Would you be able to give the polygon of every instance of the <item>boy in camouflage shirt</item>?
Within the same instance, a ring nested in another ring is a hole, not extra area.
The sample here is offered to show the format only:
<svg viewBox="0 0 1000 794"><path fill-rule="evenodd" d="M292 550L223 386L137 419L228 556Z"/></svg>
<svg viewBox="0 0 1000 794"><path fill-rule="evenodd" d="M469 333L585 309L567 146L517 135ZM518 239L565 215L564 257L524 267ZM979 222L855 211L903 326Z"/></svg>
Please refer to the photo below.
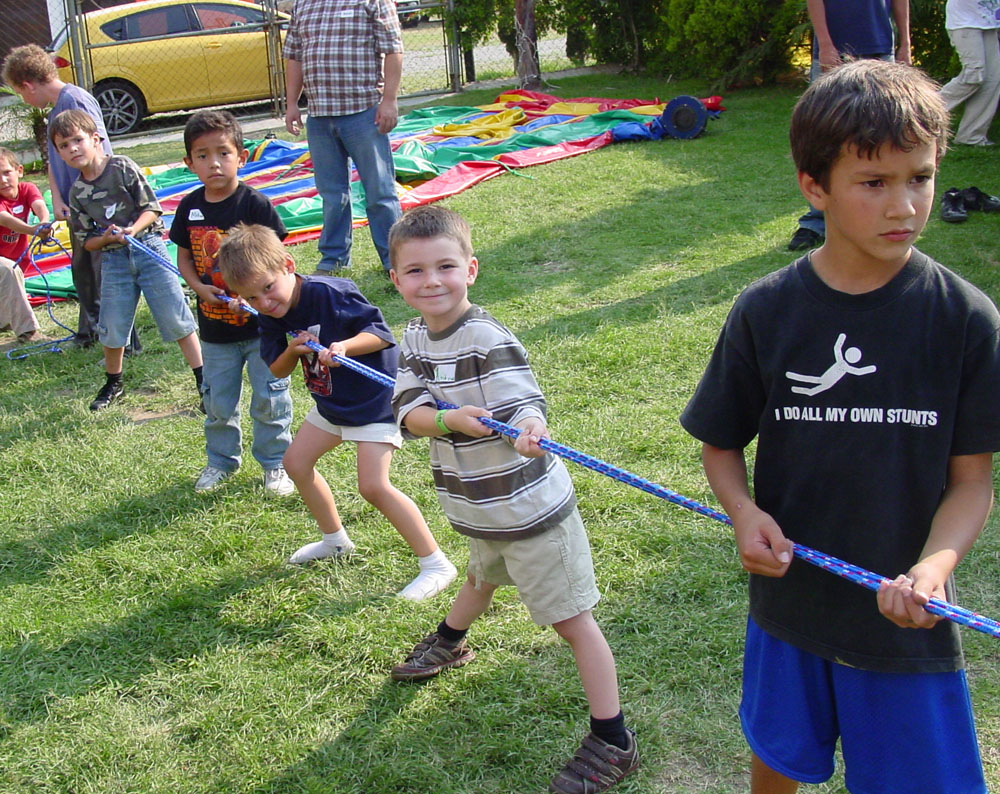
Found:
<svg viewBox="0 0 1000 794"><path fill-rule="evenodd" d="M162 237L161 209L153 192L136 164L126 156L106 155L101 146L101 137L91 116L80 110L68 110L55 117L49 124L49 136L63 161L80 171L80 176L70 189L69 202L71 228L78 241L89 251L102 251L101 303L98 326L99 338L105 353L106 382L90 405L92 412L104 409L123 396L122 374L124 349L132 327L140 294L144 295L164 341L176 341L192 370L200 390L202 358L194 320L177 277L152 257L128 245L125 237L132 236L168 260Z"/></svg>

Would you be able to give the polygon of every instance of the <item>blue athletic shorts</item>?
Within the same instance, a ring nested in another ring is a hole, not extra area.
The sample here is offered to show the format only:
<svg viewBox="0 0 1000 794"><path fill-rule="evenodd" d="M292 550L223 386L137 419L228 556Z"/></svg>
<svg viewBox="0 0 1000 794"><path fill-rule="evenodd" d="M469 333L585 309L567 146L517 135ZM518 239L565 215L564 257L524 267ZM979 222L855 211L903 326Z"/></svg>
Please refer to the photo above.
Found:
<svg viewBox="0 0 1000 794"><path fill-rule="evenodd" d="M871 672L837 664L777 640L748 619L740 716L743 732L753 752L770 768L801 783L822 783L834 773L834 749L840 737L845 769L845 783L852 794L911 794L915 791L955 794L986 794L986 789L967 684L964 672L913 674Z"/></svg>

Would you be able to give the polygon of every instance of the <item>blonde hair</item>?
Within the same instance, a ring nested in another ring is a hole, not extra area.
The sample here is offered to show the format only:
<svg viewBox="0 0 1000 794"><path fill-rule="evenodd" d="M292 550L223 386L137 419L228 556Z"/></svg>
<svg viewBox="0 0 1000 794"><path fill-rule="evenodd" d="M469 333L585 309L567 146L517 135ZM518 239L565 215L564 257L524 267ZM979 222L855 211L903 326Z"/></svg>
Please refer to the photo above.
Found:
<svg viewBox="0 0 1000 794"><path fill-rule="evenodd" d="M471 257L473 252L470 229L464 218L456 212L439 205L428 205L415 208L404 213L393 225L389 234L388 241L391 265L395 268L395 261L399 247L409 240L418 239L428 239L442 236L454 240L459 246L464 257Z"/></svg>
<svg viewBox="0 0 1000 794"><path fill-rule="evenodd" d="M22 165L17 155L11 150L5 147L0 147L0 161L5 161L15 169Z"/></svg>
<svg viewBox="0 0 1000 794"><path fill-rule="evenodd" d="M218 254L218 264L220 272L225 282L238 291L237 287L263 275L283 272L290 257L284 245L272 228L263 225L239 223L231 229L221 243Z"/></svg>
<svg viewBox="0 0 1000 794"><path fill-rule="evenodd" d="M58 71L49 53L36 44L29 44L12 49L4 60L2 69L3 79L10 87L19 88L26 82L39 83L50 83L58 77Z"/></svg>

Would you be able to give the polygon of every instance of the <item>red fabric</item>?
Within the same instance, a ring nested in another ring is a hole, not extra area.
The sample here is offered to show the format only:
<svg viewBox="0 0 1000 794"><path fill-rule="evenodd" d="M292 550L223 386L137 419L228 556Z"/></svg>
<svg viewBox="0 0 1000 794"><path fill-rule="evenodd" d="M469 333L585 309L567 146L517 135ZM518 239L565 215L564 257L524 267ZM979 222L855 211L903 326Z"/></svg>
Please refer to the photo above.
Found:
<svg viewBox="0 0 1000 794"><path fill-rule="evenodd" d="M501 96L520 95L525 100L509 101L505 103L507 107L519 107L527 111L532 110L537 111L544 110L556 103L588 103L597 105L599 112L621 109L628 109L640 106L660 104L659 99L650 100L630 99L615 99L588 97L565 99L542 93L519 89L505 92L494 100L499 103Z"/></svg>
<svg viewBox="0 0 1000 794"><path fill-rule="evenodd" d="M0 196L0 211L7 212L19 220L27 223L32 204L36 201L42 199L41 193L32 182L23 181L18 184L16 197L12 199ZM5 227L0 227L0 255L15 262L28 246L30 239L30 234L19 234Z"/></svg>

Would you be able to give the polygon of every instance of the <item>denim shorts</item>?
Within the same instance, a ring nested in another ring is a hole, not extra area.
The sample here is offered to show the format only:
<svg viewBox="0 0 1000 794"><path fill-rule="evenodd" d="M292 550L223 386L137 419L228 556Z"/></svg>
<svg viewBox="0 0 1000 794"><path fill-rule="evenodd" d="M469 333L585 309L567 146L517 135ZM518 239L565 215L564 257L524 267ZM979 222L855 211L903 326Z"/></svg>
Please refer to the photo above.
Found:
<svg viewBox="0 0 1000 794"><path fill-rule="evenodd" d="M127 344L141 293L146 300L163 340L167 342L180 340L196 330L196 324L176 274L145 253L127 245L113 248L105 248L102 252L101 300L98 330L100 343L107 348L121 348ZM148 247L168 258L165 246L158 234L151 233L138 238Z"/></svg>
<svg viewBox="0 0 1000 794"><path fill-rule="evenodd" d="M579 511L575 510L564 521L536 536L514 540L497 540L470 538L470 553L467 573L477 587L481 581L494 585L516 585L519 597L537 625L549 625L569 619L594 608L601 597L597 588L589 543Z"/></svg>
<svg viewBox="0 0 1000 794"><path fill-rule="evenodd" d="M839 737L844 761L846 787L854 794L911 794L915 791L955 794L985 794L986 788L964 671L936 673L881 673L849 667L798 649L766 633L753 621L748 619L740 720L750 748L768 767L792 779L807 783L821 783L833 775L835 746Z"/></svg>

